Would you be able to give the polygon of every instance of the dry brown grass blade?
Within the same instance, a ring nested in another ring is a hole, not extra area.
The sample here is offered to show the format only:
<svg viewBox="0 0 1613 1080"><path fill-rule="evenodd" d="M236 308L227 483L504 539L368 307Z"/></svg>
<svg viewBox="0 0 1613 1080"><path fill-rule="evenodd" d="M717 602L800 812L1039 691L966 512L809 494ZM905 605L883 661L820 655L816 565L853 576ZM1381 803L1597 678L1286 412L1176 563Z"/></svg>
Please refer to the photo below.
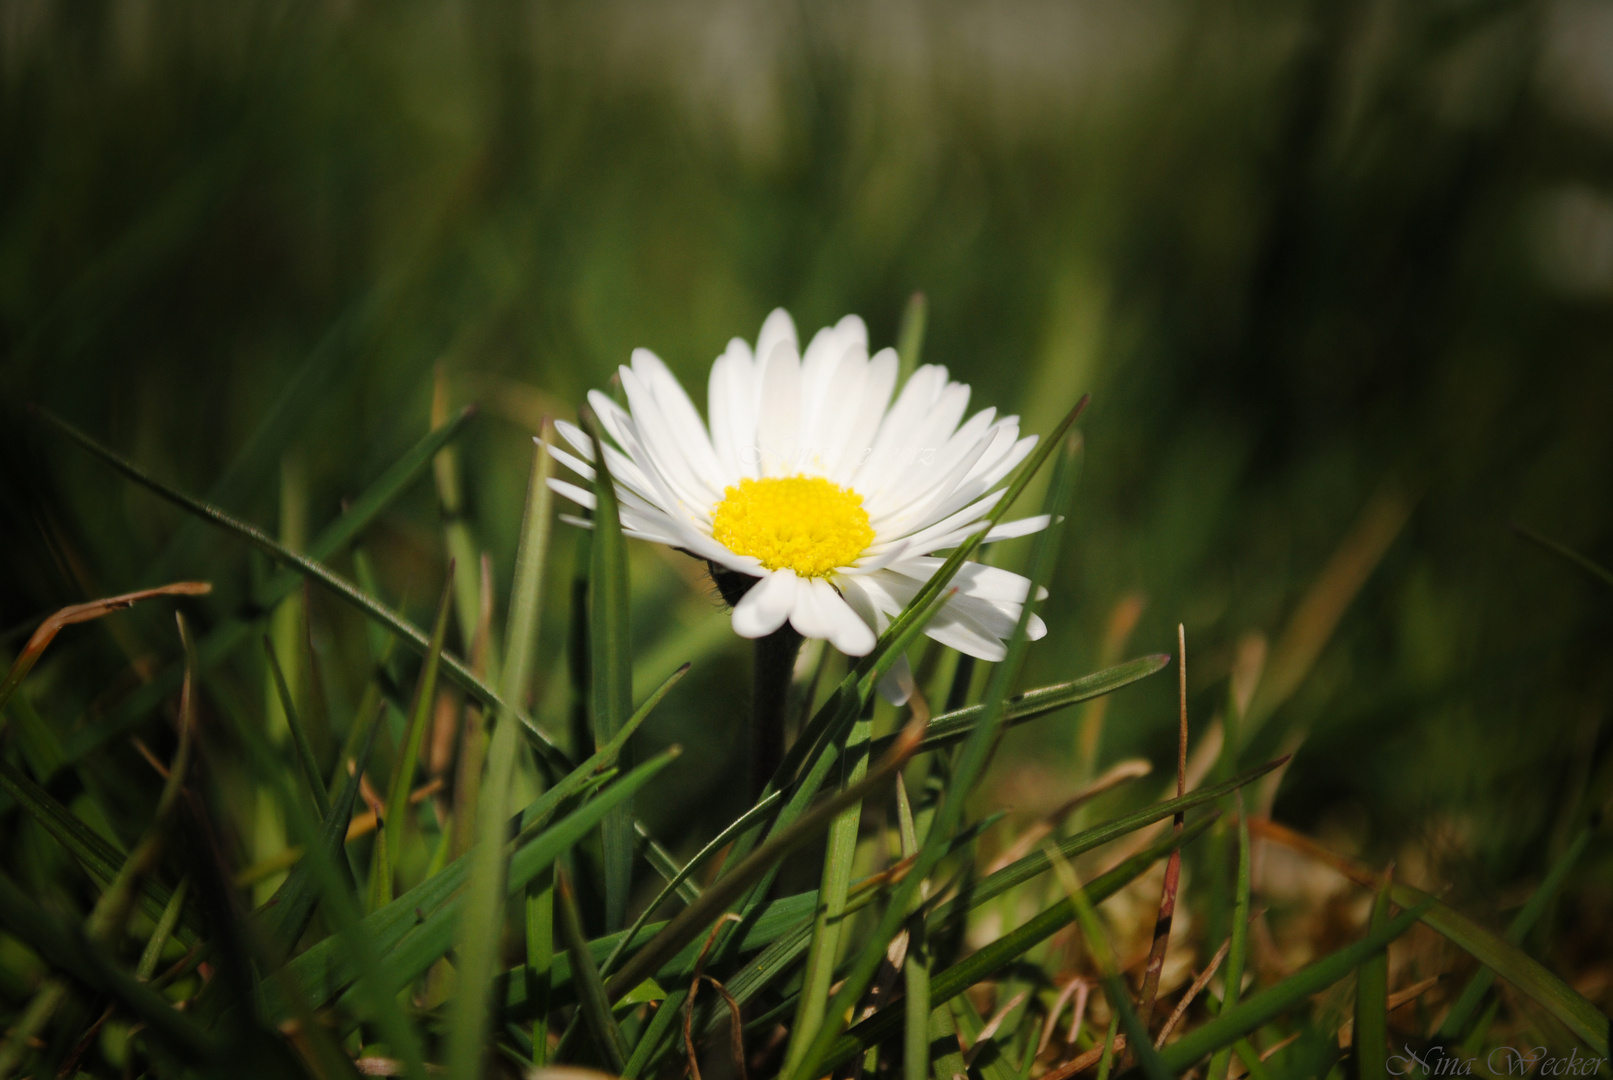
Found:
<svg viewBox="0 0 1613 1080"><path fill-rule="evenodd" d="M704 973L706 961L721 929L728 922L740 922L742 918L736 913L729 912L716 921L698 957L688 994L684 1004L683 1038L687 1055L688 1070L695 1080L702 1080L692 1030L694 1006L702 981L709 982L724 1000L730 1012L731 1049L739 1080L746 1080L747 1075L744 1050L742 1014L738 1003L722 982Z"/></svg>
<svg viewBox="0 0 1613 1080"><path fill-rule="evenodd" d="M124 610L141 601L161 596L194 596L209 593L212 587L209 582L179 582L65 607L45 619L35 631L17 657L0 688L0 708L4 708L12 694L59 632L65 627L94 620L116 611Z"/></svg>
<svg viewBox="0 0 1613 1080"><path fill-rule="evenodd" d="M1141 993L1139 1015L1144 1032L1151 1025L1159 983L1168 948L1180 879L1181 856L1179 849L1172 852L1166 864L1154 934ZM1185 642L1185 625L1178 625L1179 719L1176 798L1185 797L1188 752L1187 685ZM1179 812L1173 817L1173 830L1179 836L1185 824L1185 815Z"/></svg>
<svg viewBox="0 0 1613 1080"><path fill-rule="evenodd" d="M1117 763L1095 780L1024 831L1003 853L995 858L986 871L988 875L996 872L1019 860L1036 848L1042 840L1060 826L1067 817L1084 804L1126 782L1149 775L1153 769L1151 763L1141 758L1132 758Z"/></svg>
<svg viewBox="0 0 1613 1080"><path fill-rule="evenodd" d="M1156 1048L1161 1047L1179 1022L1192 1002L1210 981L1229 952L1231 941L1230 936L1218 950L1207 967L1193 981L1156 1037Z"/></svg>
<svg viewBox="0 0 1613 1080"><path fill-rule="evenodd" d="M1077 1057L1044 1073L1039 1080L1068 1080L1080 1073L1097 1065L1103 1056L1105 1046L1101 1043ZM1126 1051L1128 1038L1122 1033L1114 1038L1113 1052L1117 1055Z"/></svg>

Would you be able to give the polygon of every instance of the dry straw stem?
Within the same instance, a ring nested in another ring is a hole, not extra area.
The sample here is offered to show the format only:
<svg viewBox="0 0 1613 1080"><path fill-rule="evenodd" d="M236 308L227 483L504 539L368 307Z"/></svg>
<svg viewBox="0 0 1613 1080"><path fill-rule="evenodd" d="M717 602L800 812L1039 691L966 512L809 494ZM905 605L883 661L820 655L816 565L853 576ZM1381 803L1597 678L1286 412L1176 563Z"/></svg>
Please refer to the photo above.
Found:
<svg viewBox="0 0 1613 1080"><path fill-rule="evenodd" d="M1172 852L1166 864L1153 940L1146 968L1140 999L1139 1016L1145 1031L1151 1023L1157 996L1158 986L1167 952L1180 879L1181 854L1179 849ZM1176 798L1183 798L1186 792L1188 732L1185 625L1178 624L1179 720L1176 786ZM1173 832L1179 836L1184 826L1184 813L1179 811L1173 818Z"/></svg>
<svg viewBox="0 0 1613 1080"><path fill-rule="evenodd" d="M160 596L196 596L210 593L212 586L206 582L178 582L171 584L64 607L43 621L35 631L17 657L0 687L0 710L6 705L16 688L37 663L41 655L64 627L98 619L113 612L126 609L141 601Z"/></svg>

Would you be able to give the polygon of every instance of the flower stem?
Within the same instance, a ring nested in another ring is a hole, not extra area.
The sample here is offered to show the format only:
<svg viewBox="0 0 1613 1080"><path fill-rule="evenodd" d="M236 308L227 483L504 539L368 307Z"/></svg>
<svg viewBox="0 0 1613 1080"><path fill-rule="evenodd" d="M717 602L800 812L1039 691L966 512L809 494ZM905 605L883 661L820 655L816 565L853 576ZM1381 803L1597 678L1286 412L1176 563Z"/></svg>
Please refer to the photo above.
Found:
<svg viewBox="0 0 1613 1080"><path fill-rule="evenodd" d="M784 751L786 706L796 658L803 639L787 622L776 631L755 640L752 724L750 735L750 787L753 798L758 798L782 761Z"/></svg>

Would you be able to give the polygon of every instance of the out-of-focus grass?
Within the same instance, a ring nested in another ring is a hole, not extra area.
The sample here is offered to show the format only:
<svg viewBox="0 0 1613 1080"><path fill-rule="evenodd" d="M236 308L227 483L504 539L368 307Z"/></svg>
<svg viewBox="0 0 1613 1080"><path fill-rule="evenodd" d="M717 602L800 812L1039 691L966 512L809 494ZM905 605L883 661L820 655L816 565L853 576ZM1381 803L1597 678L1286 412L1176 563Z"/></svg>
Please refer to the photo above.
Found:
<svg viewBox="0 0 1613 1080"><path fill-rule="evenodd" d="M17 0L0 15L0 528L0 647L14 656L41 618L65 604L190 577L214 582L206 621L242 614L271 568L117 478L24 414L35 400L186 488L278 533L284 466L297 462L313 532L426 433L437 367L452 405L482 406L457 447L466 522L503 596L512 579L537 417L570 408L642 344L698 387L712 357L781 303L810 331L854 310L889 344L912 290L929 297L925 355L1044 432L1081 392L1092 391L1079 486L1028 687L1098 669L1113 613L1142 597L1129 654L1171 649L1177 621L1187 625L1195 739L1218 719L1232 735L1226 770L1296 746L1274 812L1420 884L1456 883L1453 902L1503 921L1610 792L1612 593L1508 530L1516 521L1606 565L1613 561L1613 175L1613 18L1590 0L1481 2L1039 3L774 7L742 3L369 6L270 3L73 6ZM643 729L639 761L673 741L708 768L666 770L641 802L651 827L691 850L744 810L737 747L748 688L712 656L742 657L687 562L630 544L632 640L650 688L683 659L698 663ZM1028 816L1054 809L1115 760L1175 754L1173 686L1156 678L1106 704L1096 762L1083 760L1074 716L1011 733L991 772L995 800ZM51 696L53 718L82 726L174 654L149 655L168 617L134 610L54 645L25 693ZM443 517L428 484L416 484L363 539L385 597L424 626L444 583ZM1597 847L1528 943L1605 1007L1610 999L1609 863ZM358 617L314 592L312 654L337 740L348 735L373 666ZM154 776L133 773L84 803L125 846L138 837L116 812L154 797ZM538 640L565 640L572 537L559 532ZM209 688L251 711L265 697L262 658L242 648ZM560 718L571 694L564 651L553 647L532 672L532 702ZM1228 692L1232 676L1252 634L1270 643L1252 701ZM1271 854L1267 890L1328 889ZM35 844L6 841L6 863L35 858ZM5 754L25 752L24 725L10 724Z"/></svg>

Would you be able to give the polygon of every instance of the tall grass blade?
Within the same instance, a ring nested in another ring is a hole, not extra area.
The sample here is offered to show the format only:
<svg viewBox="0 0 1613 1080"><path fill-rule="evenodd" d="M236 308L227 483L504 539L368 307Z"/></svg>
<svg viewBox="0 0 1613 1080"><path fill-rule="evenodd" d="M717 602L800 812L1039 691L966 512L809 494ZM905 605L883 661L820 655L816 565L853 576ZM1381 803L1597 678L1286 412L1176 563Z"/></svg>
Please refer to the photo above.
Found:
<svg viewBox="0 0 1613 1080"><path fill-rule="evenodd" d="M611 1072L619 1075L624 1071L629 1051L625 1037L612 1012L599 971L588 949L588 942L582 928L575 897L563 868L556 870L556 896L559 908L561 932L571 964L573 979L578 985L580 1010Z"/></svg>
<svg viewBox="0 0 1613 1080"><path fill-rule="evenodd" d="M292 738L299 774L304 780L309 797L322 820L329 816L331 807L328 794L311 745L271 639L266 634L262 640L266 660L277 695Z"/></svg>
<svg viewBox="0 0 1613 1080"><path fill-rule="evenodd" d="M386 813L379 851L386 851L394 865L403 849L406 822L410 812L409 795L413 785L422 743L434 713L439 663L443 653L457 564L451 559L447 568L446 579L436 612L427 651L413 695L398 760L395 764L386 802ZM390 894L391 888L389 883L385 891Z"/></svg>
<svg viewBox="0 0 1613 1080"><path fill-rule="evenodd" d="M1252 880L1251 853L1248 822L1244 811L1241 790L1236 793L1238 838L1237 869L1231 931L1224 977L1225 991L1222 1010L1236 1006L1241 995L1246 956ZM1212 1060L1208 1074L1209 1080L1220 1080L1229 1074L1231 1046L1218 1050Z"/></svg>
<svg viewBox="0 0 1613 1080"><path fill-rule="evenodd" d="M1386 950L1364 960L1357 971L1353 1040L1356 1074L1360 1080L1373 1080L1388 1076L1388 956ZM1376 895L1368 928L1379 931L1389 918L1389 875L1385 874L1384 883ZM1233 986L1228 982L1229 994Z"/></svg>
<svg viewBox="0 0 1613 1080"><path fill-rule="evenodd" d="M795 1071L784 1074L787 1080L797 1080L818 1075L817 1070L840 1033L844 1018L867 988L921 885L947 850L948 842L962 821L966 798L984 769L994 744L1008 692L1018 674L1028 643L1026 629L1035 608L1037 591L1050 575L1061 530L1060 524L1075 480L1076 443L1071 438L1061 456L1050 487L1047 509L1053 523L1038 535L1031 559L1029 592L1005 658L993 672L986 697L988 708L960 750L943 802L911 872L894 891L885 912L826 1008L826 1019ZM1067 420L1064 431L1080 411L1079 404Z"/></svg>

